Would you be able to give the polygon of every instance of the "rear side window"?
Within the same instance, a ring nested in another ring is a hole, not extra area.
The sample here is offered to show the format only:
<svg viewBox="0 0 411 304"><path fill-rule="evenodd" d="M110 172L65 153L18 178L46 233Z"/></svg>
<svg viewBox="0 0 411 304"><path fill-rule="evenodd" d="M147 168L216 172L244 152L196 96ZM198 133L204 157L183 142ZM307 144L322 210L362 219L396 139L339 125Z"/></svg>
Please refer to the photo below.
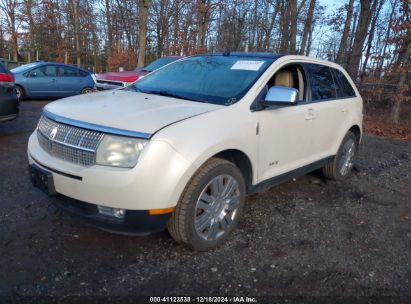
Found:
<svg viewBox="0 0 411 304"><path fill-rule="evenodd" d="M355 97L356 95L354 90L349 82L345 76L342 72L336 69L332 69L337 83L337 93L338 97Z"/></svg>
<svg viewBox="0 0 411 304"><path fill-rule="evenodd" d="M79 70L71 67L64 67L60 66L59 69L59 76L68 77L78 77L79 75Z"/></svg>
<svg viewBox="0 0 411 304"><path fill-rule="evenodd" d="M310 75L311 97L312 101L317 101L336 98L337 97L336 90L336 86L330 68L326 66L315 64L307 64L306 66L308 70Z"/></svg>
<svg viewBox="0 0 411 304"><path fill-rule="evenodd" d="M86 71L80 70L79 69L80 77L85 77L90 75L90 73Z"/></svg>
<svg viewBox="0 0 411 304"><path fill-rule="evenodd" d="M8 70L4 67L2 63L0 63L0 73L8 73Z"/></svg>

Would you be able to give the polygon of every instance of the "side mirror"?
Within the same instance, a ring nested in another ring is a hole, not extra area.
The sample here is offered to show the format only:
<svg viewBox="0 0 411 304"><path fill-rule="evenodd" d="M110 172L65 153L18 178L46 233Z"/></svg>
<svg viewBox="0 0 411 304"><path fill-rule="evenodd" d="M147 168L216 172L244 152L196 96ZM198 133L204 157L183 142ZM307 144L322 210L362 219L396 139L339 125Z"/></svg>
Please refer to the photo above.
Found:
<svg viewBox="0 0 411 304"><path fill-rule="evenodd" d="M29 76L35 78L33 77L37 77L37 73L35 72L31 72L30 71Z"/></svg>
<svg viewBox="0 0 411 304"><path fill-rule="evenodd" d="M273 86L275 87L271 87L266 95L264 100L259 102L261 105L266 106L272 106L276 105L285 106L290 106L297 105L298 103L297 99L299 91L296 89L287 87L279 86Z"/></svg>

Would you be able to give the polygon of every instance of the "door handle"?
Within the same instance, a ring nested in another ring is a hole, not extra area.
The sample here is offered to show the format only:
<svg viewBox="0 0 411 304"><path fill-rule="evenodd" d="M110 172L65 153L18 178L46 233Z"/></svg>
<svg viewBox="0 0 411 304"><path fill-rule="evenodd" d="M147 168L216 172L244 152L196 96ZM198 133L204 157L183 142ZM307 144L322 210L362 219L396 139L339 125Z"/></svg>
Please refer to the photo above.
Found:
<svg viewBox="0 0 411 304"><path fill-rule="evenodd" d="M313 112L313 109L308 109L308 111L305 117L305 120L313 121L311 120L315 119L315 116Z"/></svg>
<svg viewBox="0 0 411 304"><path fill-rule="evenodd" d="M348 113L348 109L347 108L343 108L342 111L342 113Z"/></svg>
<svg viewBox="0 0 411 304"><path fill-rule="evenodd" d="M52 79L52 81L54 84L57 80L56 79Z"/></svg>

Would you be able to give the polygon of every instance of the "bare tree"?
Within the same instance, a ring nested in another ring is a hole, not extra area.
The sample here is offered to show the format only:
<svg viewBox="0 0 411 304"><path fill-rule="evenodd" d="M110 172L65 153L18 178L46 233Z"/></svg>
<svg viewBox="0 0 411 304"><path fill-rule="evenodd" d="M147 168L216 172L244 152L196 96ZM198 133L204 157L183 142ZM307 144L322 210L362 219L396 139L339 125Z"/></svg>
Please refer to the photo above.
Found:
<svg viewBox="0 0 411 304"><path fill-rule="evenodd" d="M348 65L348 71L353 78L356 79L358 75L358 72L362 54L363 47L367 36L372 14L372 8L377 0L360 0L361 6L360 14L358 20L358 25L355 34L354 42Z"/></svg>
<svg viewBox="0 0 411 304"><path fill-rule="evenodd" d="M304 26L303 35L299 53L300 55L304 55L306 51L306 48L308 37L312 28L313 19L316 2L316 0L310 0L310 2L306 20Z"/></svg>
<svg viewBox="0 0 411 304"><path fill-rule="evenodd" d="M147 39L147 33L148 27L147 25L150 0L140 0L139 5L139 43L138 62L137 66L140 67L144 67L145 65L145 58Z"/></svg>
<svg viewBox="0 0 411 304"><path fill-rule="evenodd" d="M340 64L345 65L345 57L347 49L347 44L350 31L351 21L352 23L354 0L350 0L348 5L347 6L347 12L343 33L341 39L337 56L336 61L336 62Z"/></svg>

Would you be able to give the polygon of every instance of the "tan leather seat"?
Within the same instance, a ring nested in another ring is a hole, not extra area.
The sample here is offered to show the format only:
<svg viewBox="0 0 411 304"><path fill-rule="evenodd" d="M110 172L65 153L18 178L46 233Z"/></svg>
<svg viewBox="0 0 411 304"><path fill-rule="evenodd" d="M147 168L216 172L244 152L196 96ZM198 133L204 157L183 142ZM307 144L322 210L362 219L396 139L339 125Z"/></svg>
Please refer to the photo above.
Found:
<svg viewBox="0 0 411 304"><path fill-rule="evenodd" d="M285 70L284 70L276 73L274 81L274 85L277 86L283 86L293 88L294 86L293 76L292 72Z"/></svg>

